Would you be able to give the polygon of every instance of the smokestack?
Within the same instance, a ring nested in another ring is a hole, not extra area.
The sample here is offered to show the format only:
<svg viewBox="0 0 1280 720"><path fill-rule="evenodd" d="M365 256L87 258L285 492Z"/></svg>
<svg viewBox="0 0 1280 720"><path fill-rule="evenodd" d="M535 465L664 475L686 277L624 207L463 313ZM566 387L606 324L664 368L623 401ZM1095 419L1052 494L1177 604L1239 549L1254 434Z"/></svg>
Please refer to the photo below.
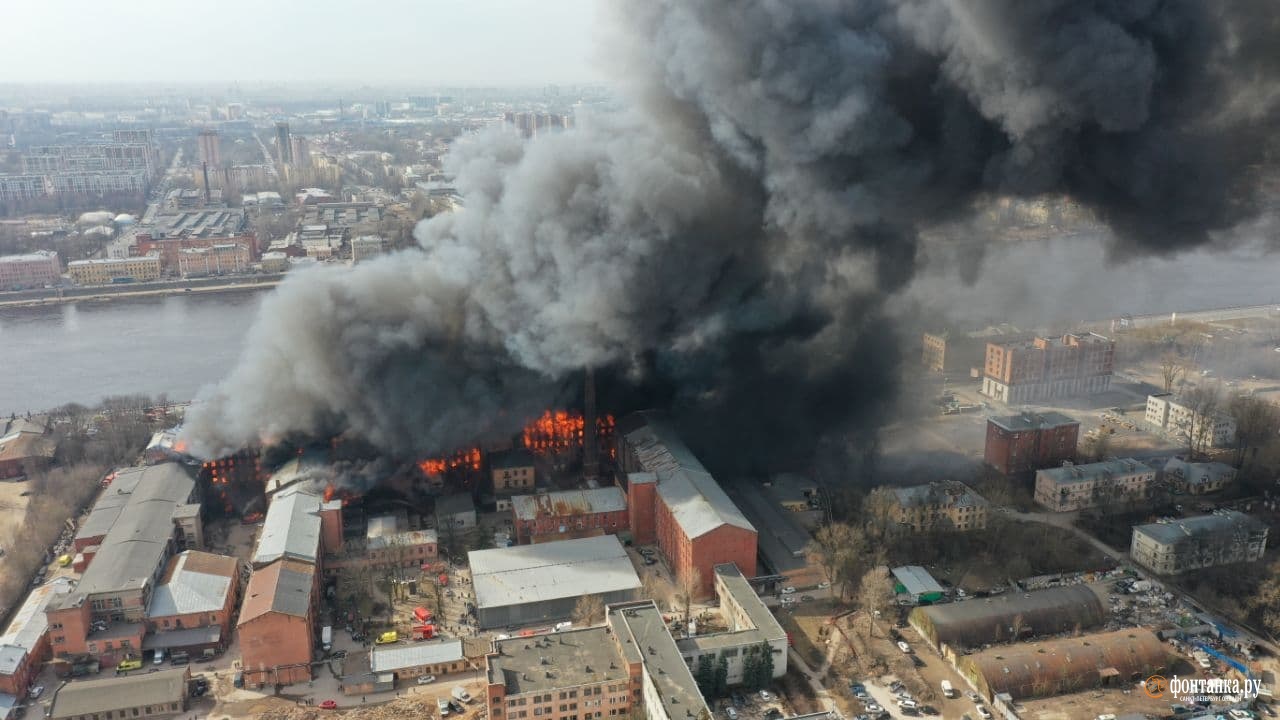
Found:
<svg viewBox="0 0 1280 720"><path fill-rule="evenodd" d="M210 183L208 169L208 162L202 162L202 170L206 203L210 202L211 197L210 188Z"/></svg>
<svg viewBox="0 0 1280 720"><path fill-rule="evenodd" d="M585 369L583 443L583 471L584 481L596 480L599 476L597 419L594 368L589 367Z"/></svg>

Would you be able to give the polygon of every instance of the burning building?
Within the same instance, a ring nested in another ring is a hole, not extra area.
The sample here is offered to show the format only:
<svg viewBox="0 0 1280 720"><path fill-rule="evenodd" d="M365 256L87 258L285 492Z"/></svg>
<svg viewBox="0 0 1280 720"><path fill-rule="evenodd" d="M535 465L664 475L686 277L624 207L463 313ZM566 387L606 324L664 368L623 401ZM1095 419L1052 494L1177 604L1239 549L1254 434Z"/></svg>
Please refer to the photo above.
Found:
<svg viewBox="0 0 1280 720"><path fill-rule="evenodd" d="M206 505L210 510L230 516L254 507L261 508L265 502L264 485L260 462L260 450L256 447L250 447L218 458L206 461L201 464L198 480L205 494Z"/></svg>

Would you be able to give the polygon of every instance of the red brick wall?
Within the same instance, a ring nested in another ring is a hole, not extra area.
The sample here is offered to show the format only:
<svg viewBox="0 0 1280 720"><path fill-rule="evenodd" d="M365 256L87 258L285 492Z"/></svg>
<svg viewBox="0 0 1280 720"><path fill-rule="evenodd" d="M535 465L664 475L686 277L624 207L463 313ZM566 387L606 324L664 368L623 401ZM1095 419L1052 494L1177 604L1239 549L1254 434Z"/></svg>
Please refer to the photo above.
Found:
<svg viewBox="0 0 1280 720"><path fill-rule="evenodd" d="M48 632L39 639L36 645L24 658L14 673L10 674L0 674L0 693L7 693L15 696L20 700L26 697L28 688L42 667L43 663L49 659L51 652Z"/></svg>
<svg viewBox="0 0 1280 720"><path fill-rule="evenodd" d="M270 612L239 626L239 637L242 660L241 666L245 674L246 684L257 686L277 682L285 684L310 680L310 665L313 649L313 632L306 619L279 613ZM290 667L275 673L271 672L276 666L302 666Z"/></svg>
<svg viewBox="0 0 1280 720"><path fill-rule="evenodd" d="M320 514L322 524L321 529L322 553L329 554L339 553L343 549L342 528L342 511L340 507L328 510L322 510Z"/></svg>
<svg viewBox="0 0 1280 720"><path fill-rule="evenodd" d="M1079 426L1075 424L1040 430L1009 431L990 421L987 425L987 431L984 455L985 462L1003 474L1009 475L1057 466L1063 461L1074 459L1077 447Z"/></svg>
<svg viewBox="0 0 1280 720"><path fill-rule="evenodd" d="M614 534L625 531L630 527L630 510L615 511L577 515L551 515L541 516L532 520L515 520L515 527L517 542L525 544L546 536L580 537L593 529L599 529L604 534ZM560 532L561 525L565 527L565 533Z"/></svg>
<svg viewBox="0 0 1280 720"><path fill-rule="evenodd" d="M56 656L71 654L79 654L87 652L86 638L90 623L90 612L87 599L80 607L72 607L49 611L46 615L49 625L52 652Z"/></svg>
<svg viewBox="0 0 1280 720"><path fill-rule="evenodd" d="M757 533L730 525L724 525L694 540L692 558L692 566L697 568L702 580L702 596L708 596L713 593L714 579L713 567L719 564L731 562L736 564L746 578L754 577L757 572Z"/></svg>
<svg viewBox="0 0 1280 720"><path fill-rule="evenodd" d="M635 543L641 545L646 545L654 543L656 539L656 529L655 508L657 504L656 493L656 483L640 483L636 484L628 483L628 509L629 519L628 523Z"/></svg>

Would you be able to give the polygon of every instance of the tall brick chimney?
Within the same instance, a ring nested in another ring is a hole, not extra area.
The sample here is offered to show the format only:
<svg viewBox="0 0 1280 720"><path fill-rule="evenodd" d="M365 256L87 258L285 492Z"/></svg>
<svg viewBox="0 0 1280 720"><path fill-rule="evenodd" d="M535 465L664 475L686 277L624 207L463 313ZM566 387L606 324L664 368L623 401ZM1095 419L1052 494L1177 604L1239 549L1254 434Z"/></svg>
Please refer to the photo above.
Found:
<svg viewBox="0 0 1280 720"><path fill-rule="evenodd" d="M583 474L584 480L595 480L599 479L598 439L596 397L593 368L586 368L585 373L583 431Z"/></svg>

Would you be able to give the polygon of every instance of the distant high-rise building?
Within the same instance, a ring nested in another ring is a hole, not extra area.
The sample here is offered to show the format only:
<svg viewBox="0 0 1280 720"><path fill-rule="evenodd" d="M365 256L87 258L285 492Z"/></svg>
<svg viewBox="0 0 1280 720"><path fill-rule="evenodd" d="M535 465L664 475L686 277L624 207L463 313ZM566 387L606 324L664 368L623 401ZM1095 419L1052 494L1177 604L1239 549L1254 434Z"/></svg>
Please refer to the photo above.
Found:
<svg viewBox="0 0 1280 720"><path fill-rule="evenodd" d="M310 155L309 142L305 136L292 136L291 141L290 162L295 165L301 167L306 167L310 166Z"/></svg>
<svg viewBox="0 0 1280 720"><path fill-rule="evenodd" d="M199 160L211 168L217 168L221 166L220 151L220 140L218 132L212 129L205 129L200 131L198 138L198 144Z"/></svg>
<svg viewBox="0 0 1280 720"><path fill-rule="evenodd" d="M276 140L278 157L278 161L282 164L290 164L294 161L293 154L293 147L291 141L290 129L287 122L276 122Z"/></svg>

